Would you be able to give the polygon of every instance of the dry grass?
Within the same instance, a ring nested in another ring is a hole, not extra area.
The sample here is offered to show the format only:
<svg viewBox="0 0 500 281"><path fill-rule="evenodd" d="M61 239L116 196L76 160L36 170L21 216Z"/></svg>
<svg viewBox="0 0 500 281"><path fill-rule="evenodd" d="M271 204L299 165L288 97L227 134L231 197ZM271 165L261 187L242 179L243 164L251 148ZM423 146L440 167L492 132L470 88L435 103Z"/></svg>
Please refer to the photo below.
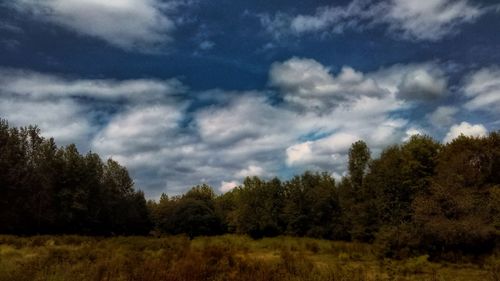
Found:
<svg viewBox="0 0 500 281"><path fill-rule="evenodd" d="M477 263L453 264L443 264L431 262L424 256L401 261L391 260L379 260L372 252L371 245L354 243L336 242L306 238L277 237L254 240L244 236L226 235L217 237L202 237L191 240L181 236L157 238L139 237L96 238L76 236L41 236L21 238L12 236L0 236L0 281L41 281L78 280L87 281L136 280L140 281L159 280L184 280L188 281L205 280L330 280L334 281L341 280L470 280L498 281L500 277L500 259L493 256Z"/></svg>

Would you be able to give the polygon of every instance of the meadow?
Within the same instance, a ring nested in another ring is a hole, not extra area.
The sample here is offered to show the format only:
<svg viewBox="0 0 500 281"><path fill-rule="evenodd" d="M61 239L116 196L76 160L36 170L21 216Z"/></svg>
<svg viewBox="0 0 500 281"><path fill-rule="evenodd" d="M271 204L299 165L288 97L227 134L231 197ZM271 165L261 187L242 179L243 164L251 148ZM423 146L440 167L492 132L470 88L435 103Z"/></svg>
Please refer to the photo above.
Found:
<svg viewBox="0 0 500 281"><path fill-rule="evenodd" d="M59 281L67 280L96 281L135 280L139 281L160 280L295 280L343 280L347 281L368 280L472 280L495 281L500 280L500 256L496 254L480 257L462 257L454 263L430 261L427 255L401 260L388 259L378 257L373 245L361 243L328 241L309 238L294 238L285 236L255 240L246 236L228 235L209 237L199 237L192 240L184 236L152 237L116 237L106 238L79 236L43 236L21 237L0 235L0 281Z"/></svg>

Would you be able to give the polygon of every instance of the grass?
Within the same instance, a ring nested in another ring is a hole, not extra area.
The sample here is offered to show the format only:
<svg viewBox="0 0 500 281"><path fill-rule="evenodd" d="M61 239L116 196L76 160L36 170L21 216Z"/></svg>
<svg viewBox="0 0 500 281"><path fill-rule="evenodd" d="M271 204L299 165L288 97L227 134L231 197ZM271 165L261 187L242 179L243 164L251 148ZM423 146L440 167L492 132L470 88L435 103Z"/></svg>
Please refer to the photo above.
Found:
<svg viewBox="0 0 500 281"><path fill-rule="evenodd" d="M371 245L356 243L336 242L306 238L279 237L254 240L244 236L225 235L216 237L201 237L193 240L180 236L156 238L150 237L123 237L105 238L74 236L42 236L28 237L0 236L0 281L42 281L77 280L88 281L135 280L141 281L160 280L183 280L187 281L206 280L312 280L347 280L351 281L366 280L465 280L500 281L500 258L494 255L477 262L467 262L456 264L431 262L426 255L405 260L380 260L373 252Z"/></svg>

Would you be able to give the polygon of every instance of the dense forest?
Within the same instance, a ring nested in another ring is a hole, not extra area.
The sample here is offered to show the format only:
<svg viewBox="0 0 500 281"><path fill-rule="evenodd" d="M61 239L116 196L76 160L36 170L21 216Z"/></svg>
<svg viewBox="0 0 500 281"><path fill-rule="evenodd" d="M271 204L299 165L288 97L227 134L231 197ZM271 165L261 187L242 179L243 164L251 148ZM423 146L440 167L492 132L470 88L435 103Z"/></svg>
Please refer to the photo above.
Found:
<svg viewBox="0 0 500 281"><path fill-rule="evenodd" d="M104 163L98 155L90 152L85 155L80 154L74 144L64 147L57 147L53 139L45 139L41 137L39 129L32 126L25 128L9 128L8 122L0 120L0 233L25 234L53 234L66 233L91 234L147 234L151 228L146 201L143 193L134 190L132 181L125 167L110 159Z"/></svg>
<svg viewBox="0 0 500 281"><path fill-rule="evenodd" d="M287 181L282 181L277 178L266 180L256 177L246 178L243 185L218 196L209 185L195 186L183 195L171 197L163 194L159 201L146 201L143 193L134 189L133 182L126 169L111 159L104 161L95 153L80 154L74 145L59 148L52 139L44 139L36 127L11 128L6 121L0 121L0 233L28 235L35 234L136 235L184 234L190 237L228 233L246 234L254 238L283 235L304 236L334 240L373 242L381 256L399 258L423 254L445 258L460 254L486 254L500 245L500 133L494 132L482 138L461 136L449 143L442 144L427 136L414 136L404 143L388 147L374 160L366 143L361 140L350 147L347 175L338 182L328 173L306 172Z"/></svg>

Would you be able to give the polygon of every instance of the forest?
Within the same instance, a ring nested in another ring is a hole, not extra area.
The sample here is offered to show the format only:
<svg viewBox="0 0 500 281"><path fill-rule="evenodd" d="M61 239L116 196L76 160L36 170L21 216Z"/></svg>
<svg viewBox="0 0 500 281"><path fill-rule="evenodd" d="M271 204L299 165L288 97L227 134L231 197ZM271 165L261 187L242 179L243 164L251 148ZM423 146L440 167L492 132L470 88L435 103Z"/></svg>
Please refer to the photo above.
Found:
<svg viewBox="0 0 500 281"><path fill-rule="evenodd" d="M144 193L136 188L126 168L111 159L104 160L95 153L80 154L75 145L59 147L52 138L44 138L36 126L16 128L1 119L0 124L0 233L20 236L73 234L99 237L141 235L155 237L167 235L184 235L189 238L227 234L247 235L254 239L279 236L305 237L338 241L352 241L372 244L378 256L399 259L428 255L431 259L454 260L458 256L476 257L493 253L500 245L500 132L491 132L487 137L473 137L461 136L446 144L442 144L427 136L415 135L405 142L385 148L378 157L373 157L366 143L361 140L353 143L349 151L348 172L340 181L330 176L333 171L317 172L305 172L288 180L248 177L241 186L223 194L218 194L206 183L193 187L183 195L175 196L162 195L158 201L146 200Z"/></svg>

